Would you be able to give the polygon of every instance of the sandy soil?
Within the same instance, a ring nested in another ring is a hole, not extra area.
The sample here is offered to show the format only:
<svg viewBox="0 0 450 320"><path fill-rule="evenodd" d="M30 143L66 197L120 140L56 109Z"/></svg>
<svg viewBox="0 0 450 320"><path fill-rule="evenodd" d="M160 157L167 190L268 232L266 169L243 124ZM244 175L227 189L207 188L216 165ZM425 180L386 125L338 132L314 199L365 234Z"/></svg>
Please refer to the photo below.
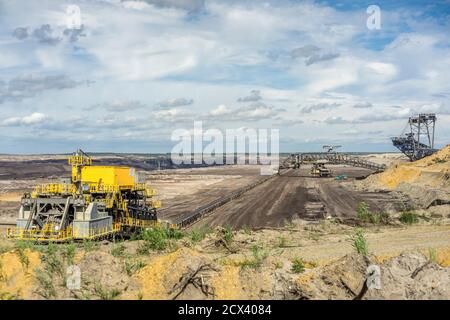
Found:
<svg viewBox="0 0 450 320"><path fill-rule="evenodd" d="M380 164L385 164L386 166L390 166L394 164L399 163L409 162L409 159L402 153L383 153L381 154L375 154L361 155L360 157L366 160L374 162Z"/></svg>
<svg viewBox="0 0 450 320"><path fill-rule="evenodd" d="M399 163L392 165L385 171L379 174L373 175L362 181L358 182L353 185L355 189L376 191L385 190L396 191L408 196L415 207L427 209L438 204L450 204L450 144L432 155L414 162Z"/></svg>
<svg viewBox="0 0 450 320"><path fill-rule="evenodd" d="M363 290L368 264L375 264L381 267L381 290L368 290L362 299L450 299L450 225L414 226L378 226L365 229L365 236L369 253L367 257L356 254L349 238L356 228L329 221L316 225L296 225L276 230L242 231L234 233L227 245L223 245L223 229L217 228L200 241L192 241L189 234L173 242L166 250L138 253L137 249L143 244L142 240L119 243L104 243L88 249L85 245L79 244L73 256L74 262L81 268L82 286L79 290L68 290L54 263L61 264L62 271L68 263L66 246L57 246L57 252L50 255L45 248L14 249L14 244L7 240L0 240L0 261L3 267L0 271L0 294L2 298L49 299L289 299L353 299ZM296 259L303 262L304 270L294 272L293 265ZM47 261L54 262L50 268ZM133 269L138 261L139 268Z"/></svg>
<svg viewBox="0 0 450 320"><path fill-rule="evenodd" d="M345 183L336 181L332 178L314 178L309 175L310 168L306 166L299 170L290 169L284 172L279 176L247 192L240 197L215 210L212 214L197 222L193 227L202 226L222 226L229 225L234 228L243 228L248 227L252 228L279 227L291 221L298 219L310 221L317 221L330 216L350 223L354 221L357 207L360 202L364 201L368 203L373 211L379 212L384 210L388 212L397 210L401 205L395 194L387 193L382 194L356 191L344 187ZM333 166L332 169L335 175L346 174L349 178L368 175L370 171L360 168Z"/></svg>

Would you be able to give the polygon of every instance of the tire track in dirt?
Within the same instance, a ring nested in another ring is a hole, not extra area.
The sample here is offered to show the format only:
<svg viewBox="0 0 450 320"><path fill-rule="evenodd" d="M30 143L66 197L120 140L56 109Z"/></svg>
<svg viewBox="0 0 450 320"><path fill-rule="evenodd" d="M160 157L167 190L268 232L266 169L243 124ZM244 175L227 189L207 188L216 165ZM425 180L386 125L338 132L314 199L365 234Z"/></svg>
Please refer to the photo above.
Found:
<svg viewBox="0 0 450 320"><path fill-rule="evenodd" d="M304 180L294 175L287 176L279 175L268 182L256 187L214 211L213 213L191 226L191 228L196 228L206 226L228 225L234 228L239 228L248 227L252 228L269 227L279 227L284 225L286 221L290 221L301 216L305 211L304 207L307 200L307 191L305 187Z"/></svg>

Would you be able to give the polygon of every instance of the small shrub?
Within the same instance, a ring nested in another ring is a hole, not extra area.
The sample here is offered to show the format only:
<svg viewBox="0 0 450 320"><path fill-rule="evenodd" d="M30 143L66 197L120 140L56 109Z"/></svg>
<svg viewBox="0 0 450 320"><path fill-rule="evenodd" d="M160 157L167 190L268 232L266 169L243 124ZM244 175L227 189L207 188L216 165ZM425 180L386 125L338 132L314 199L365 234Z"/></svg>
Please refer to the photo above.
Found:
<svg viewBox="0 0 450 320"><path fill-rule="evenodd" d="M86 238L83 242L83 248L85 252L90 252L98 248L99 245L98 242L87 239Z"/></svg>
<svg viewBox="0 0 450 320"><path fill-rule="evenodd" d="M0 292L0 300L19 300L21 299L19 295L15 294L12 294L8 292Z"/></svg>
<svg viewBox="0 0 450 320"><path fill-rule="evenodd" d="M230 225L225 228L223 239L226 243L228 245L232 242L233 238L233 231Z"/></svg>
<svg viewBox="0 0 450 320"><path fill-rule="evenodd" d="M367 203L363 201L358 204L357 213L357 218L362 221L367 221L369 220L370 212L369 207Z"/></svg>
<svg viewBox="0 0 450 320"><path fill-rule="evenodd" d="M49 243L46 251L43 255L41 259L45 264L45 268L48 273L49 273L50 277L53 277L54 273L62 277L65 275L64 264L59 254L58 253L58 248L55 244Z"/></svg>
<svg viewBox="0 0 450 320"><path fill-rule="evenodd" d="M279 261L277 262L275 262L274 265L275 269L281 269L283 267L283 263Z"/></svg>
<svg viewBox="0 0 450 320"><path fill-rule="evenodd" d="M202 241L210 230L205 228L201 228L203 229L194 229L191 231L189 236L190 236L191 241L195 243L198 242Z"/></svg>
<svg viewBox="0 0 450 320"><path fill-rule="evenodd" d="M111 255L113 255L115 257L123 257L125 252L126 247L125 247L124 243L120 242L122 243L114 244L111 250L110 251Z"/></svg>
<svg viewBox="0 0 450 320"><path fill-rule="evenodd" d="M33 242L32 241L24 240L18 240L16 244L16 248L19 249L25 250L26 249L34 250L36 248Z"/></svg>
<svg viewBox="0 0 450 320"><path fill-rule="evenodd" d="M389 214L386 212L371 212L368 204L364 202L360 202L358 205L356 217L361 221L373 224L388 224L389 222Z"/></svg>
<svg viewBox="0 0 450 320"><path fill-rule="evenodd" d="M283 222L284 227L289 230L291 230L295 229L295 224L291 221L287 219L284 219Z"/></svg>
<svg viewBox="0 0 450 320"><path fill-rule="evenodd" d="M41 290L40 290L36 293L40 294L43 297L47 299L54 298L56 298L56 290L54 286L52 276L47 273L40 270L35 271L36 279Z"/></svg>
<svg viewBox="0 0 450 320"><path fill-rule="evenodd" d="M242 229L246 235L250 235L252 234L252 230L249 226L245 225L244 225Z"/></svg>
<svg viewBox="0 0 450 320"><path fill-rule="evenodd" d="M402 212L399 218L399 219L402 223L409 224L411 224L410 225L418 222L418 218L417 214L407 211L403 211L405 212Z"/></svg>
<svg viewBox="0 0 450 320"><path fill-rule="evenodd" d="M303 260L299 258L294 258L292 261L291 271L294 273L301 273L305 271L305 268Z"/></svg>
<svg viewBox="0 0 450 320"><path fill-rule="evenodd" d="M128 260L126 261L125 262L125 271L127 272L128 276L131 276L136 272L142 268L146 266L146 264L140 260L133 261L129 260Z"/></svg>
<svg viewBox="0 0 450 320"><path fill-rule="evenodd" d="M115 288L111 289L110 290L103 287L100 283L96 283L94 287L95 294L101 298L99 299L106 300L112 300L118 297L121 293L121 291Z"/></svg>
<svg viewBox="0 0 450 320"><path fill-rule="evenodd" d="M5 281L7 280L7 276L3 273L3 265L1 259L0 261L0 281Z"/></svg>
<svg viewBox="0 0 450 320"><path fill-rule="evenodd" d="M250 268L255 268L260 267L262 263L267 256L267 252L263 250L259 247L255 245L251 247L252 255L252 259L249 259L244 261L240 263L241 267L245 268L249 267Z"/></svg>
<svg viewBox="0 0 450 320"><path fill-rule="evenodd" d="M154 250L161 251L167 249L172 243L168 240L175 239L180 239L185 235L182 231L174 229L159 227L160 226L144 230L141 234L141 238L145 241L138 249L138 253L142 254L146 254L150 250Z"/></svg>
<svg viewBox="0 0 450 320"><path fill-rule="evenodd" d="M432 248L431 247L428 251L428 258L430 262L435 263L437 264L438 262L437 253L436 249Z"/></svg>
<svg viewBox="0 0 450 320"><path fill-rule="evenodd" d="M63 254L67 262L67 264L71 265L74 263L74 259L76 251L76 245L73 243L69 243L65 245L63 252Z"/></svg>
<svg viewBox="0 0 450 320"><path fill-rule="evenodd" d="M355 234L350 237L350 241L352 242L352 245L357 252L357 253L367 257L368 253L368 248L364 233L361 229L357 229L355 233Z"/></svg>
<svg viewBox="0 0 450 320"><path fill-rule="evenodd" d="M0 249L0 255L9 251L10 249L7 247L5 247L1 246Z"/></svg>
<svg viewBox="0 0 450 320"><path fill-rule="evenodd" d="M278 236L278 247L283 248L284 248L288 246L288 242L286 238L284 236L280 236L279 238Z"/></svg>
<svg viewBox="0 0 450 320"><path fill-rule="evenodd" d="M29 263L29 259L27 255L26 254L24 249L18 249L18 253L20 262L21 264L24 269L28 269Z"/></svg>

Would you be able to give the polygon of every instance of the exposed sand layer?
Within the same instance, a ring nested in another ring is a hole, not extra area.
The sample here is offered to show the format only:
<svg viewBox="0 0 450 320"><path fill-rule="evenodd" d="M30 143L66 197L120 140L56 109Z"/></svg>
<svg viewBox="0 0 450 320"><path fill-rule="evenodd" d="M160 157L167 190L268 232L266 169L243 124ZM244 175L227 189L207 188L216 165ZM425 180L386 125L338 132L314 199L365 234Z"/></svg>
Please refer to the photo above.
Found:
<svg viewBox="0 0 450 320"><path fill-rule="evenodd" d="M447 146L430 156L414 162L396 164L384 172L370 177L366 180L370 183L373 183L381 187L393 190L398 187L401 183L416 183L429 186L435 188L437 187L450 188L450 145Z"/></svg>
<svg viewBox="0 0 450 320"><path fill-rule="evenodd" d="M35 279L34 270L41 265L40 253L26 249L24 250L15 250L4 253L0 255L0 299L31 299L34 295Z"/></svg>
<svg viewBox="0 0 450 320"><path fill-rule="evenodd" d="M434 205L450 203L450 145L448 145L432 155L414 162L398 163L392 166L382 173L370 176L365 180L355 184L356 187L371 190L395 190L408 195L419 208L427 208Z"/></svg>
<svg viewBox="0 0 450 320"><path fill-rule="evenodd" d="M367 267L374 263L381 268L381 290L368 290L360 297L367 299L450 299L450 225L443 225L403 227L382 226L365 230L369 254L366 258L356 253L348 237L354 233L355 228L330 222L314 226L295 226L277 230L243 231L235 232L224 246L224 229L216 228L201 241L192 241L189 235L175 241L165 250L140 253L136 250L143 244L142 240L119 243L105 243L91 247L80 244L74 253L74 260L81 270L81 289L69 290L65 285L64 277L68 261L68 245L60 245L50 251L46 246L20 250L11 248L11 242L0 241L0 246L4 253L0 255L0 298L50 299L54 298L65 299L353 299L363 291ZM301 259L303 266L298 272L293 269L295 260Z"/></svg>
<svg viewBox="0 0 450 320"><path fill-rule="evenodd" d="M359 157L365 160L366 160L379 164L383 164L387 166L390 166L394 164L399 163L407 162L409 161L407 157L402 153L383 153L379 154L375 154L361 155Z"/></svg>

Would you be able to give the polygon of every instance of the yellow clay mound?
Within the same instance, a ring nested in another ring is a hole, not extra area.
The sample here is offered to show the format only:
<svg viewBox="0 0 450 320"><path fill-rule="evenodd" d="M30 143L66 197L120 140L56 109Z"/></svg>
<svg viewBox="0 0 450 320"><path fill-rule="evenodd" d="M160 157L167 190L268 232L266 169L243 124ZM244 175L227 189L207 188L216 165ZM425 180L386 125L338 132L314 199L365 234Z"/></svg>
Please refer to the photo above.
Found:
<svg viewBox="0 0 450 320"><path fill-rule="evenodd" d="M172 253L156 257L150 261L148 265L141 269L135 276L141 286L141 293L143 299L149 299L153 300L168 299L168 295L167 293L170 288L166 288L167 282L165 281L167 276L172 276L169 274L167 274L170 266L173 266L175 262L180 255L180 249ZM177 276L180 277L179 273Z"/></svg>
<svg viewBox="0 0 450 320"><path fill-rule="evenodd" d="M33 294L35 284L34 279L34 270L41 265L40 253L26 249L21 253L17 250L11 251L0 255L0 299L8 299L12 298L19 299L30 299Z"/></svg>
<svg viewBox="0 0 450 320"><path fill-rule="evenodd" d="M212 284L215 290L216 299L223 300L242 299L241 293L242 291L242 287L239 274L240 268L236 266L232 265L224 265L221 271L212 278Z"/></svg>
<svg viewBox="0 0 450 320"><path fill-rule="evenodd" d="M399 184L403 182L410 183L419 183L435 187L445 182L450 173L450 145L448 145L431 156L409 163L400 163L395 165L384 172L377 175L375 177L372 181L376 184L384 188L393 189L397 188Z"/></svg>
<svg viewBox="0 0 450 320"><path fill-rule="evenodd" d="M136 273L133 277L139 285L139 291L135 292L143 299L155 300L166 299L171 299L173 295L170 290L180 281L180 277L187 272L190 268L194 268L200 264L209 263L197 252L188 248L180 248L174 252L158 256L151 259L146 266ZM242 286L240 280L240 267L229 265L224 265L217 271L212 272L208 281L214 289L216 299L237 299L242 298Z"/></svg>

